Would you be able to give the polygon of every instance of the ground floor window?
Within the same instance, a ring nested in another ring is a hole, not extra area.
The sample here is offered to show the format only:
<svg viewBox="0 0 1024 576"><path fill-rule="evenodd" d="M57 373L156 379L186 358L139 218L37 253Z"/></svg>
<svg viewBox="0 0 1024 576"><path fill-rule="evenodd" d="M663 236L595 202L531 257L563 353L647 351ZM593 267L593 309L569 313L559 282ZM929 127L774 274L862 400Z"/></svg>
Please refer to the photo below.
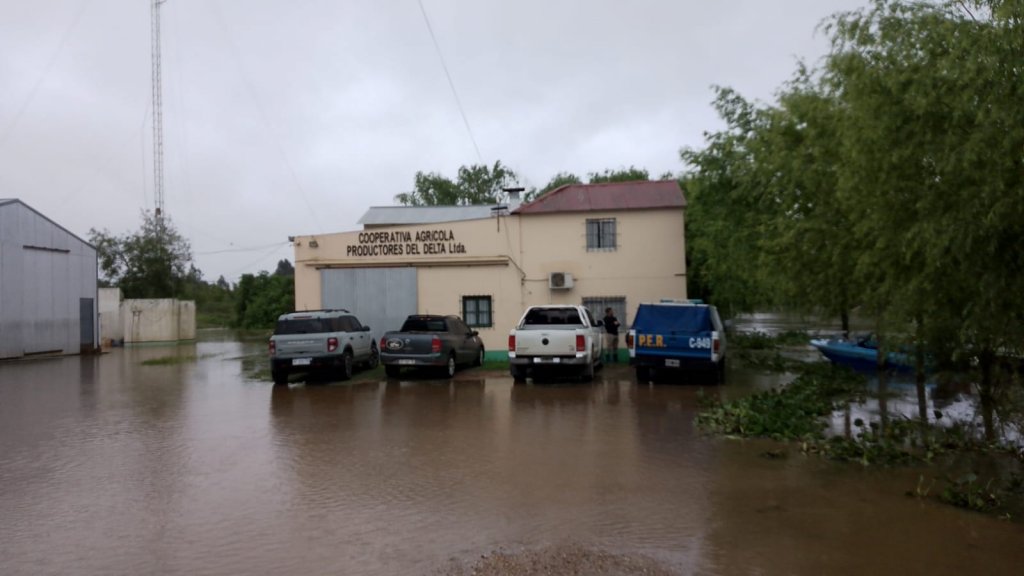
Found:
<svg viewBox="0 0 1024 576"><path fill-rule="evenodd" d="M620 325L620 333L621 335L628 325L627 319L626 298L622 296L606 296L602 297L591 297L583 298L582 304L590 310L595 319L600 320L605 316L605 310L610 307L618 320Z"/></svg>
<svg viewBox="0 0 1024 576"><path fill-rule="evenodd" d="M464 296L462 299L462 316L466 324L471 327L489 327L493 326L492 317L492 302L490 296Z"/></svg>

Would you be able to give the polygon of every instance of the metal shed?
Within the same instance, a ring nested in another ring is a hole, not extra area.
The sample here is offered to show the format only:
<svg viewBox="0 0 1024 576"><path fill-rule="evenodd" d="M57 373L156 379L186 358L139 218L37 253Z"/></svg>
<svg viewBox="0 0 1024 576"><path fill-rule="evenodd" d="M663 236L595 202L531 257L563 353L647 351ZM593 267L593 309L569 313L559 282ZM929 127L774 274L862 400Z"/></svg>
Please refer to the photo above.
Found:
<svg viewBox="0 0 1024 576"><path fill-rule="evenodd" d="M0 359L43 354L76 354L95 350L98 342L97 304L97 253L94 247L19 200L15 199L0 199Z"/></svg>

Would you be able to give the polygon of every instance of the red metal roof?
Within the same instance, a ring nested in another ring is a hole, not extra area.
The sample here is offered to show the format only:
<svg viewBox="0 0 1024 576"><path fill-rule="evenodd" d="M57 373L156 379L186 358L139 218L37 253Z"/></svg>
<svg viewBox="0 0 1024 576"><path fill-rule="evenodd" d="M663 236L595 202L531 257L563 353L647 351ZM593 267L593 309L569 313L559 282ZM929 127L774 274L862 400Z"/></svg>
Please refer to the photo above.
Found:
<svg viewBox="0 0 1024 576"><path fill-rule="evenodd" d="M516 209L513 213L528 214L571 212L614 211L665 208L682 208L686 206L685 198L678 182L671 180L662 181L642 181L589 184L568 184L551 191L537 199Z"/></svg>

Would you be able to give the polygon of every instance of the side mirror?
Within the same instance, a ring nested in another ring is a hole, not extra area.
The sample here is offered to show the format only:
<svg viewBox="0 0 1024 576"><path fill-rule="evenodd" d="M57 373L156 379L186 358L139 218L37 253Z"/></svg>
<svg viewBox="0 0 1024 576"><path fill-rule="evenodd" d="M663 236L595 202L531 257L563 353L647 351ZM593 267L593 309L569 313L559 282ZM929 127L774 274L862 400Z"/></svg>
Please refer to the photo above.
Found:
<svg viewBox="0 0 1024 576"><path fill-rule="evenodd" d="M480 332L473 330L468 333L469 338L470 337L475 337L479 335L479 333Z"/></svg>
<svg viewBox="0 0 1024 576"><path fill-rule="evenodd" d="M372 329L368 326L363 325L362 330L364 332L368 332Z"/></svg>
<svg viewBox="0 0 1024 576"><path fill-rule="evenodd" d="M596 326L599 327L603 327L604 325L603 321L599 320L596 322Z"/></svg>

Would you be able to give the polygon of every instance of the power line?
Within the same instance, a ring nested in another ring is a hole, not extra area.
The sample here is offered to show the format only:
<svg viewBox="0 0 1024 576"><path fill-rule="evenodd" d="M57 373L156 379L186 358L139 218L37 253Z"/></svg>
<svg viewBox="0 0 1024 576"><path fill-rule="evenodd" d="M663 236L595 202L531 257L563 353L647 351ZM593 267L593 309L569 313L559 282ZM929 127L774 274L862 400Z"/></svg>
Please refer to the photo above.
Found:
<svg viewBox="0 0 1024 576"><path fill-rule="evenodd" d="M441 63L459 111L464 123L466 129L480 163L484 164L482 156L476 140L458 94L450 72L440 48L424 6L422 0L417 0L427 28Z"/></svg>
<svg viewBox="0 0 1024 576"><path fill-rule="evenodd" d="M46 78L63 50L74 29L76 28L91 0L84 0L79 6L79 8L72 21L65 30L57 49L53 54L41 73L37 79L28 96L11 121L0 135L0 149L2 149L13 132L28 107L34 99L36 94L42 83Z"/></svg>
<svg viewBox="0 0 1024 576"><path fill-rule="evenodd" d="M265 250L269 248L275 248L283 246L291 242L274 242L276 243L250 247L243 247L222 249L202 252L195 252L194 255L211 255L227 253L253 252Z"/></svg>
<svg viewBox="0 0 1024 576"><path fill-rule="evenodd" d="M317 213L310 202L307 194L300 182L293 165L281 142L282 139L275 136L267 115L254 87L247 74L234 38L229 31L225 19L217 2L212 2L210 5L219 25L224 32L225 39L240 76L256 108L260 118L272 144L281 156L295 187L298 191L312 218L318 229L324 230Z"/></svg>

